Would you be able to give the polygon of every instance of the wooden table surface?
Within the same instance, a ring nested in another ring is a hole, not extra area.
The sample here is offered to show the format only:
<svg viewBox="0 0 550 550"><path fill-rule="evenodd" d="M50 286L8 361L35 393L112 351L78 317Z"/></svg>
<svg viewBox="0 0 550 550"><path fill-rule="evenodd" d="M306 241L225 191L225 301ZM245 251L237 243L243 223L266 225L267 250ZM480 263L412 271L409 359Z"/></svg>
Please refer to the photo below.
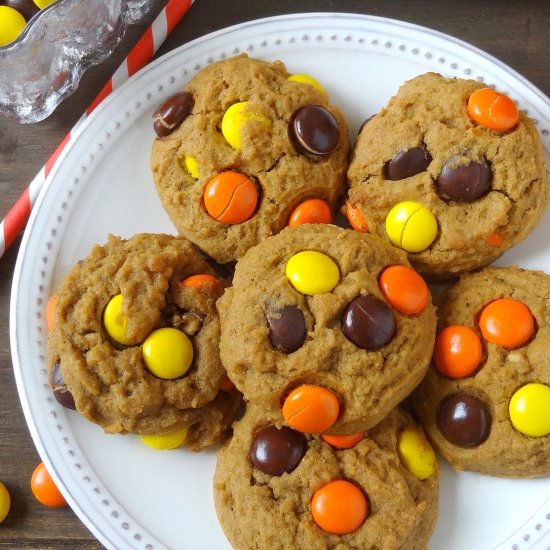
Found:
<svg viewBox="0 0 550 550"><path fill-rule="evenodd" d="M195 38L226 26L257 18L293 12L334 11L362 13L403 20L439 30L477 46L509 65L550 96L550 1L478 0L447 1L367 0L232 0L198 0L161 49L158 56ZM30 476L40 460L28 431L18 397L11 363L9 337L9 306L11 282L20 238L0 260L0 480L6 484L12 496L11 512L0 526L0 548L103 548L70 509L48 509L37 503L30 490ZM95 96L141 34L145 25L132 28L109 60L86 73L77 92L63 103L48 119L33 125L25 125L0 117L0 214L3 218L11 206Z"/></svg>

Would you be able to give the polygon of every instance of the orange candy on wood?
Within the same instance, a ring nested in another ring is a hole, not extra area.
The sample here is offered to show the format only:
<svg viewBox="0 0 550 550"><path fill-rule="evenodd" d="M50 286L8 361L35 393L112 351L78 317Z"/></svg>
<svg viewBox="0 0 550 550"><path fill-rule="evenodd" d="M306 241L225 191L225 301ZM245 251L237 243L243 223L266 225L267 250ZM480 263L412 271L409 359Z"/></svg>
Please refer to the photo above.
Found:
<svg viewBox="0 0 550 550"><path fill-rule="evenodd" d="M348 534L358 529L367 517L369 510L367 499L361 490L351 482L343 480L335 480L322 487L314 493L310 506L314 521L321 529L330 533L341 535Z"/></svg>
<svg viewBox="0 0 550 550"><path fill-rule="evenodd" d="M444 375L450 378L457 379L466 377L473 373L478 367L482 358L482 347L480 339L475 331L465 326L457 325L447 327L436 336L433 359L436 368Z"/></svg>
<svg viewBox="0 0 550 550"><path fill-rule="evenodd" d="M467 108L469 116L480 125L492 130L503 131L509 130L517 124L519 116L518 110L514 102L509 97L490 88L483 88L475 91L468 99Z"/></svg>
<svg viewBox="0 0 550 550"><path fill-rule="evenodd" d="M40 503L48 507L63 507L68 504L57 487L46 469L44 464L40 463L33 472L31 479L31 489L33 494Z"/></svg>
<svg viewBox="0 0 550 550"><path fill-rule="evenodd" d="M332 218L330 208L327 202L321 199L309 199L299 204L293 211L290 217L288 224L291 227L306 224L320 223L331 224Z"/></svg>
<svg viewBox="0 0 550 550"><path fill-rule="evenodd" d="M253 181L246 175L233 171L226 171L220 173L209 180L205 188L203 197L206 210L211 217L222 223L229 224L239 224L249 219L255 211L258 200L258 191Z"/></svg>
<svg viewBox="0 0 550 550"><path fill-rule="evenodd" d="M482 311L479 321L479 326L484 337L487 341L501 346L507 349L515 349L527 343L532 337L535 331L535 323L534 318L528 307L521 302L508 298L502 298L494 301L488 304Z"/></svg>
<svg viewBox="0 0 550 550"><path fill-rule="evenodd" d="M427 305L429 298L429 290L423 278L415 271L411 268L401 265L394 265L385 269L380 276L379 281L380 288L386 299L395 310L410 315L421 313Z"/></svg>
<svg viewBox="0 0 550 550"><path fill-rule="evenodd" d="M363 440L365 436L365 432L358 432L354 434L342 435L321 435L322 439L333 447L340 449L349 449L353 447Z"/></svg>
<svg viewBox="0 0 550 550"><path fill-rule="evenodd" d="M283 417L289 426L298 431L306 433L318 434L324 432L332 426L338 417L339 411L339 402L335 395L330 391L322 387L313 385L304 385L296 388L291 392L285 400L282 409Z"/></svg>

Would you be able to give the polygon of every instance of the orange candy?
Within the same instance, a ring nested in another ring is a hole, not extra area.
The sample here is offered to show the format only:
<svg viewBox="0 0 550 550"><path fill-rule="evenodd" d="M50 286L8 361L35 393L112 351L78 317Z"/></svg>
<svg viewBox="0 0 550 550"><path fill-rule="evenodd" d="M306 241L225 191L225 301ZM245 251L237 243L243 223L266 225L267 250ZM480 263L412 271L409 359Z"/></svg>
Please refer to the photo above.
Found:
<svg viewBox="0 0 550 550"><path fill-rule="evenodd" d="M188 277L181 282L182 286L189 288L196 288L198 291L203 289L207 290L213 287L217 291L221 291L223 287L220 281L217 277L207 274L197 274Z"/></svg>
<svg viewBox="0 0 550 550"><path fill-rule="evenodd" d="M353 229L357 230L358 232L365 233L369 232L368 225L361 210L357 207L352 205L348 200L345 205L342 209L348 220Z"/></svg>
<svg viewBox="0 0 550 550"><path fill-rule="evenodd" d="M457 379L466 377L473 373L478 367L482 358L482 347L480 339L475 331L465 326L457 325L447 327L441 332L436 337L433 357L436 368L444 375L450 378Z"/></svg>
<svg viewBox="0 0 550 550"><path fill-rule="evenodd" d="M504 240L502 236L498 233L493 233L488 237L487 237L486 241L488 245L497 247L502 245Z"/></svg>
<svg viewBox="0 0 550 550"><path fill-rule="evenodd" d="M204 204L209 215L221 223L230 224L239 224L249 219L255 211L258 199L258 191L253 181L246 175L233 171L226 171L220 173L208 181L204 191Z"/></svg>
<svg viewBox="0 0 550 550"><path fill-rule="evenodd" d="M344 435L322 435L322 439L329 444L334 447L338 449L350 449L363 440L365 436L365 432L358 432L354 434Z"/></svg>
<svg viewBox="0 0 550 550"><path fill-rule="evenodd" d="M517 124L519 116L518 110L514 102L509 97L490 88L483 88L477 90L469 97L467 105L468 114L474 121L483 126L492 130L503 131L509 130Z"/></svg>
<svg viewBox="0 0 550 550"><path fill-rule="evenodd" d="M429 290L423 278L415 271L411 268L401 265L394 265L385 269L380 276L379 281L380 288L386 299L395 310L409 315L421 313L427 305L429 298Z"/></svg>
<svg viewBox="0 0 550 550"><path fill-rule="evenodd" d="M535 322L533 316L528 308L522 303L513 299L506 298L493 301L484 308L479 319L479 325L484 338L488 341L508 349L515 349L527 343L533 336L535 329Z"/></svg>
<svg viewBox="0 0 550 550"><path fill-rule="evenodd" d="M40 503L48 507L63 507L67 505L67 503L47 471L43 463L40 463L33 472L31 479L31 489L33 494Z"/></svg>
<svg viewBox="0 0 550 550"><path fill-rule="evenodd" d="M322 387L313 385L305 385L295 388L288 396L284 402L282 410L283 417L290 427L298 431L306 433L318 434L325 431L333 425L337 418L339 413L339 402L335 395L330 391Z"/></svg>
<svg viewBox="0 0 550 550"><path fill-rule="evenodd" d="M321 199L310 199L301 203L295 208L290 217L288 224L291 227L299 225L319 223L331 224L332 218L330 208L327 202Z"/></svg>
<svg viewBox="0 0 550 550"><path fill-rule="evenodd" d="M220 384L219 388L221 391L225 391L228 392L235 388L235 386L228 376L226 376L222 381Z"/></svg>
<svg viewBox="0 0 550 550"><path fill-rule="evenodd" d="M53 293L47 301L46 310L46 319L48 331L52 330L54 326L55 312L55 307L57 300L57 295Z"/></svg>
<svg viewBox="0 0 550 550"><path fill-rule="evenodd" d="M350 533L358 529L366 518L369 512L368 502L362 491L351 482L343 480L335 480L325 485L314 493L310 506L314 521L322 529L330 533L341 535Z"/></svg>

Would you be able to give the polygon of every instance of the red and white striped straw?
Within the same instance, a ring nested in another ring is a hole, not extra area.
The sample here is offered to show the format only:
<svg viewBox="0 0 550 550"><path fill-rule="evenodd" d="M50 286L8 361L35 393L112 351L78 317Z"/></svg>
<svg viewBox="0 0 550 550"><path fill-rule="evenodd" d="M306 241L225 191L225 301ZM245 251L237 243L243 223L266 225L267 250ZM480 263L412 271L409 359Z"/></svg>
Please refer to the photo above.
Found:
<svg viewBox="0 0 550 550"><path fill-rule="evenodd" d="M97 106L115 89L141 68L147 65L167 37L192 5L195 0L168 0L165 6L144 34L131 50L127 57L115 72L96 98L62 141L40 171L25 190L0 224L0 258L24 228L27 222L38 195L60 155L80 126Z"/></svg>

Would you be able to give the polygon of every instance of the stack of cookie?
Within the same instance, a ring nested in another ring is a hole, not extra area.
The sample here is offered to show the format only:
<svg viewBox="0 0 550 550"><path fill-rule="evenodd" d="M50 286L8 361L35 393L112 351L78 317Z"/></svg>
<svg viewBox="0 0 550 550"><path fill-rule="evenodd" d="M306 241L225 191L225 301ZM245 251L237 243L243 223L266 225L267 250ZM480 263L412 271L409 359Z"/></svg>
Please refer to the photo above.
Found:
<svg viewBox="0 0 550 550"><path fill-rule="evenodd" d="M457 468L504 476L550 475L550 369L544 359L550 325L550 277L516 268L491 268L469 275L437 296L438 315L424 278L442 281L485 267L534 230L548 202L548 180L536 128L509 98L476 82L426 74L407 82L383 109L363 125L349 161L348 127L319 82L306 74L290 74L281 62L265 62L242 55L207 66L155 111L151 168L160 200L181 236L138 235L126 241L114 237L71 270L58 291L49 355L52 384L57 399L112 432L138 433L157 448L174 448L183 442L198 451L234 433L220 451L213 485L217 514L230 543L237 549L384 548L425 548L437 519L439 470L430 442ZM345 191L346 227L333 225ZM247 407L234 425L242 394Z"/></svg>

